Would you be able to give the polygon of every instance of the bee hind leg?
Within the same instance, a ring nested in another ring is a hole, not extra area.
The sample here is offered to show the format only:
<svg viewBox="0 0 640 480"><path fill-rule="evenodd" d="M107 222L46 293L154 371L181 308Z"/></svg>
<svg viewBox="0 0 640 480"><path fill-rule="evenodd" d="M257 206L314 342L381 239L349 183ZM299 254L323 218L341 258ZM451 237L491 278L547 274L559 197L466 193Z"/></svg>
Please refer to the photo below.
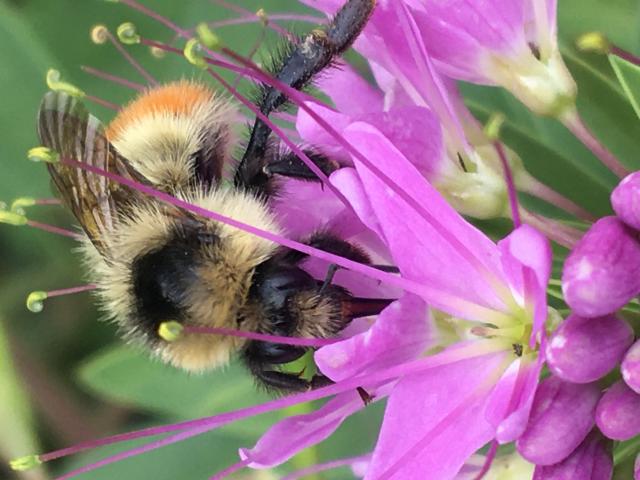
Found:
<svg viewBox="0 0 640 480"><path fill-rule="evenodd" d="M336 14L329 24L313 30L299 44L288 44L280 59L269 69L277 80L294 89L301 90L307 86L317 74L333 64L336 58L347 50L365 27L376 5L376 0L348 0ZM264 170L268 163L271 129L262 119L257 118L251 131L248 144L236 171L234 179L235 185L260 195L269 196L274 189L269 174ZM257 105L261 113L267 116L284 106L289 100L286 94L278 89L264 84L259 92ZM308 177L308 172L303 173Z"/></svg>
<svg viewBox="0 0 640 480"><path fill-rule="evenodd" d="M302 392L334 384L329 378L322 375L316 375L308 380L300 377L294 373L289 373L270 370L254 370L253 372L257 379L268 388L279 391L292 392Z"/></svg>

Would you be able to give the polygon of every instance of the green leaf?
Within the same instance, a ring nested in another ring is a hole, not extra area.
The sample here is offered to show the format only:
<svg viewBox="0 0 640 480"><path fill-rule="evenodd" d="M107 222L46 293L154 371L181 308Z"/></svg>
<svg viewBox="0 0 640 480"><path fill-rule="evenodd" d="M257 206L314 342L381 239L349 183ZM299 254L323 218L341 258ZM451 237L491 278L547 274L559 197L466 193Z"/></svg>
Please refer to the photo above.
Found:
<svg viewBox="0 0 640 480"><path fill-rule="evenodd" d="M617 76L637 115L640 117L640 67L630 62L615 55L609 55L608 58Z"/></svg>
<svg viewBox="0 0 640 480"><path fill-rule="evenodd" d="M37 438L34 429L33 420L28 399L20 383L20 378L15 370L9 349L9 343L6 337L2 322L0 318L0 384L3 388L0 388L0 456L6 460L38 453L39 449ZM20 477L31 480L39 480L45 478L43 470L39 468L22 473Z"/></svg>
<svg viewBox="0 0 640 480"><path fill-rule="evenodd" d="M189 418L220 413L228 409L230 404L235 409L267 401L269 397L257 390L253 380L245 369L236 364L207 374L190 374L150 358L146 352L140 352L128 346L116 346L99 353L84 363L78 371L78 377L81 383L95 393L106 399L175 418Z"/></svg>
<svg viewBox="0 0 640 480"><path fill-rule="evenodd" d="M616 465L623 463L630 457L635 459L636 455L640 452L640 435L631 439L617 444L614 450L613 457L615 466Z"/></svg>

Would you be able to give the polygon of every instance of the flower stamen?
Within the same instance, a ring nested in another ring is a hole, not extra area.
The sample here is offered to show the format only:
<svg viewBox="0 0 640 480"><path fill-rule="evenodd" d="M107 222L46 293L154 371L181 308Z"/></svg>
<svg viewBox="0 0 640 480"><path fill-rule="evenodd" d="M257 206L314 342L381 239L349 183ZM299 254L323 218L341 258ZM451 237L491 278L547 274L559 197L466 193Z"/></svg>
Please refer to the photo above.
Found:
<svg viewBox="0 0 640 480"><path fill-rule="evenodd" d="M231 336L248 339L273 343L288 345L318 348L336 343L343 339L330 339L308 338L288 337L275 335L263 334L255 332L238 330L226 328L199 326L193 326L183 325L176 321L167 321L161 323L158 329L158 333L161 338L168 342L172 342L177 340L184 334L201 334Z"/></svg>
<svg viewBox="0 0 640 480"><path fill-rule="evenodd" d="M85 285L63 289L48 291L33 291L28 295L25 303L28 310L34 313L39 313L43 311L44 307L44 301L47 299L62 296L71 295L97 289L96 285L88 284L90 285Z"/></svg>

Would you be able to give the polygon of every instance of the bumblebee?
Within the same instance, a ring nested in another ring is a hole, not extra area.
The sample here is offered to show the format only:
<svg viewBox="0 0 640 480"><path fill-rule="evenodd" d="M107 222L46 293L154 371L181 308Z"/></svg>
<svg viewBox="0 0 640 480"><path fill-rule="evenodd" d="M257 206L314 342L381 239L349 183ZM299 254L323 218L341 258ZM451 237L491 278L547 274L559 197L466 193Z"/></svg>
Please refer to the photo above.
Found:
<svg viewBox="0 0 640 480"><path fill-rule="evenodd" d="M305 348L228 336L185 334L174 342L166 342L157 334L160 324L169 320L192 326L222 327L283 336L321 338L335 337L354 317L379 313L389 301L355 298L343 288L315 279L299 266L306 256L222 223L201 218L164 204L110 180L59 162L47 166L58 192L84 230L83 255L103 308L115 320L128 340L143 343L162 360L189 371L204 371L226 363L238 352L256 378L270 388L294 392L330 383L322 374L307 380L279 368L305 354ZM282 233L269 202L277 192L277 176L314 180L312 172L293 154L283 154L274 149L269 126L256 118L244 153L239 161L233 160L235 107L201 83L182 81L149 89L120 111L106 129L76 98L60 92L46 93L38 115L38 132L42 144L58 152L61 157L74 159L153 187L178 198L273 233ZM326 28L314 30L299 43L291 46L272 73L278 80L300 90L348 48L363 29L374 8L375 0L348 0ZM357 247L325 231L302 241L312 246L367 264L369 258ZM267 116L288 102L284 93L263 84L257 106ZM328 174L338 166L321 155L309 152L313 161ZM224 168L235 165L232 183L223 181Z"/></svg>

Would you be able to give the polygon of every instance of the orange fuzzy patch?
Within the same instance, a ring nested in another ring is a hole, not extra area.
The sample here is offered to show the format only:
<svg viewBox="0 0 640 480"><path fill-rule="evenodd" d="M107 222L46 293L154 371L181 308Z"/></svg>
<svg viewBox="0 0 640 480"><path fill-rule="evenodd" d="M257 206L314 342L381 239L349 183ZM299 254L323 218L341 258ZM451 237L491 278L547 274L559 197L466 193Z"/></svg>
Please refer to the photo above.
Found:
<svg viewBox="0 0 640 480"><path fill-rule="evenodd" d="M121 110L108 127L106 133L111 142L117 140L125 131L130 124L144 117L158 113L167 113L175 115L189 115L195 107L210 100L213 94L206 86L184 80L153 88L147 91Z"/></svg>

